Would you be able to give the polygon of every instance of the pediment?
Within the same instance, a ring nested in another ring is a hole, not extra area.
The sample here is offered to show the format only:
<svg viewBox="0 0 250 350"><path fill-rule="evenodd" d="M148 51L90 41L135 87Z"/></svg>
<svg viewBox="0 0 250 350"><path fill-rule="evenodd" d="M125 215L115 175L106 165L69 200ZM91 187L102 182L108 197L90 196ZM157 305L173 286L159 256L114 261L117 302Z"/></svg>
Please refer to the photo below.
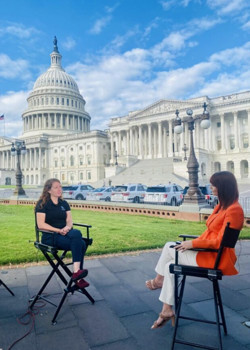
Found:
<svg viewBox="0 0 250 350"><path fill-rule="evenodd" d="M161 100L157 102L134 114L130 117L130 119L134 119L149 116L160 114L173 113L173 116L178 108L179 111L184 111L188 108L200 108L202 104L200 101L190 101L170 100Z"/></svg>
<svg viewBox="0 0 250 350"><path fill-rule="evenodd" d="M12 144L13 140L7 137L3 136L1 137L0 138L0 145L3 146L8 146Z"/></svg>

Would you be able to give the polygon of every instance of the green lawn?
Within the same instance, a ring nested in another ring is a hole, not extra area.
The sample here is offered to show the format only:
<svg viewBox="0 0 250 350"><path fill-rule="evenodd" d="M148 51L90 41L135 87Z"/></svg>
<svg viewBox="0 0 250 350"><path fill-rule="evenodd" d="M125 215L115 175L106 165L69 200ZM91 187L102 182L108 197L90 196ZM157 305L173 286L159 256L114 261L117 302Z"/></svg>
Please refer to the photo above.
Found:
<svg viewBox="0 0 250 350"><path fill-rule="evenodd" d="M87 255L103 254L155 248L163 246L166 241L176 240L179 234L184 233L195 234L199 234L203 232L205 228L205 223L195 222L178 221L139 215L134 215L88 211L76 210L72 210L73 222L84 223L92 225L90 232L94 241L87 251ZM0 265L38 261L43 259L42 254L35 249L33 242L35 238L34 221L34 208L31 206L24 206L0 205L0 237L1 241L0 250ZM250 228L244 228L241 233L241 238L250 239Z"/></svg>

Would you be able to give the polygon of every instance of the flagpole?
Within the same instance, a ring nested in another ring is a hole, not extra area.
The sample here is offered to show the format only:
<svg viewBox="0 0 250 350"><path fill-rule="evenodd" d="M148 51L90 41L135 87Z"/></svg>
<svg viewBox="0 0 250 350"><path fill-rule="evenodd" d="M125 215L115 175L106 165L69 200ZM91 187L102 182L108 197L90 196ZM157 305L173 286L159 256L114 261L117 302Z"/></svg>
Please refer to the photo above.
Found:
<svg viewBox="0 0 250 350"><path fill-rule="evenodd" d="M5 116L4 118L4 138L5 136Z"/></svg>

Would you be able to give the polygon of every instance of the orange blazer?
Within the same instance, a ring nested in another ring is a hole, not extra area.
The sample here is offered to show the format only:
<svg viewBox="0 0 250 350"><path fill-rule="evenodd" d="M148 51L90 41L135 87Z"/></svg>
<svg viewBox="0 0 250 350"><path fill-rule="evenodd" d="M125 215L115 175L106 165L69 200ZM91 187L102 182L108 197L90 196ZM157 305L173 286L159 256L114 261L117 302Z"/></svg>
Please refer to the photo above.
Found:
<svg viewBox="0 0 250 350"><path fill-rule="evenodd" d="M241 229L243 225L244 220L244 216L243 209L237 201L224 210L220 207L220 203L214 208L213 212L209 217L206 223L207 228L205 232L200 236L192 241L193 248L207 248L218 249L220 245L226 225L230 221L230 227L237 229ZM233 275L238 273L234 265L235 265L237 259L235 253L235 249L229 248L225 248L225 249L220 262L219 267L225 275ZM209 252L198 252L196 259L198 266L202 267L206 267L213 268L216 258L217 253Z"/></svg>

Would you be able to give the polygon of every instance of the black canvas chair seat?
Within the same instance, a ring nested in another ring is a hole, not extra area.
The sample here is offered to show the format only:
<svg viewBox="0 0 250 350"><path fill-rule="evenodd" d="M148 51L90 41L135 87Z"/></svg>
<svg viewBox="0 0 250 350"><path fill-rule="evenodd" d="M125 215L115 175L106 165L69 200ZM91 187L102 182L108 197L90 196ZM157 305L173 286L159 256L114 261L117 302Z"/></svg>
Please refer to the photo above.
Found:
<svg viewBox="0 0 250 350"><path fill-rule="evenodd" d="M89 299L93 305L95 301L85 288L79 288L72 279L72 271L67 267L73 263L66 263L63 261L68 251L64 250L60 255L60 250L55 247L44 244L40 242L40 234L43 232L51 233L55 234L55 233L46 231L42 231L35 227L36 235L36 240L34 244L37 249L41 251L52 268L52 270L39 291L34 298L30 299L30 303L29 308L32 310L36 302L41 299L47 302L56 307L56 311L53 317L52 322L53 325L56 324L56 320L59 313L68 294L71 293L73 294L75 291L79 292L83 294ZM52 278L56 273L65 286L63 294L61 299L58 305L54 304L51 300L43 295L45 289L49 283ZM86 233L87 237L82 237L86 244L86 251L88 246L92 244L92 238L89 237L89 230L91 227L91 225L73 223L73 226L78 226L86 228Z"/></svg>
<svg viewBox="0 0 250 350"><path fill-rule="evenodd" d="M239 237L240 231L232 228L230 228L230 223L228 223L225 229L221 244L219 249L205 249L199 248L190 250L196 251L211 252L216 253L216 260L213 268L204 268L195 266L181 265L178 262L178 252L176 249L175 263L170 265L169 269L175 276L175 298L176 320L172 342L171 350L173 350L176 343L191 346L198 348L211 349L222 349L221 325L223 328L225 336L227 333L226 323L220 290L218 281L223 279L223 273L218 267L225 247L226 248L234 248ZM212 282L213 290L213 295L215 314L215 320L209 320L197 318L181 314L181 310L185 286L186 278L190 276L200 278L204 278ZM217 326L218 342L218 347L214 347L204 344L200 344L177 338L177 332L180 319L195 321L215 325ZM179 235L185 240L188 238L197 238L197 236L187 235Z"/></svg>
<svg viewBox="0 0 250 350"><path fill-rule="evenodd" d="M9 293L14 296L14 294L2 280L0 278L0 286L3 285L4 286L6 290L8 290Z"/></svg>

